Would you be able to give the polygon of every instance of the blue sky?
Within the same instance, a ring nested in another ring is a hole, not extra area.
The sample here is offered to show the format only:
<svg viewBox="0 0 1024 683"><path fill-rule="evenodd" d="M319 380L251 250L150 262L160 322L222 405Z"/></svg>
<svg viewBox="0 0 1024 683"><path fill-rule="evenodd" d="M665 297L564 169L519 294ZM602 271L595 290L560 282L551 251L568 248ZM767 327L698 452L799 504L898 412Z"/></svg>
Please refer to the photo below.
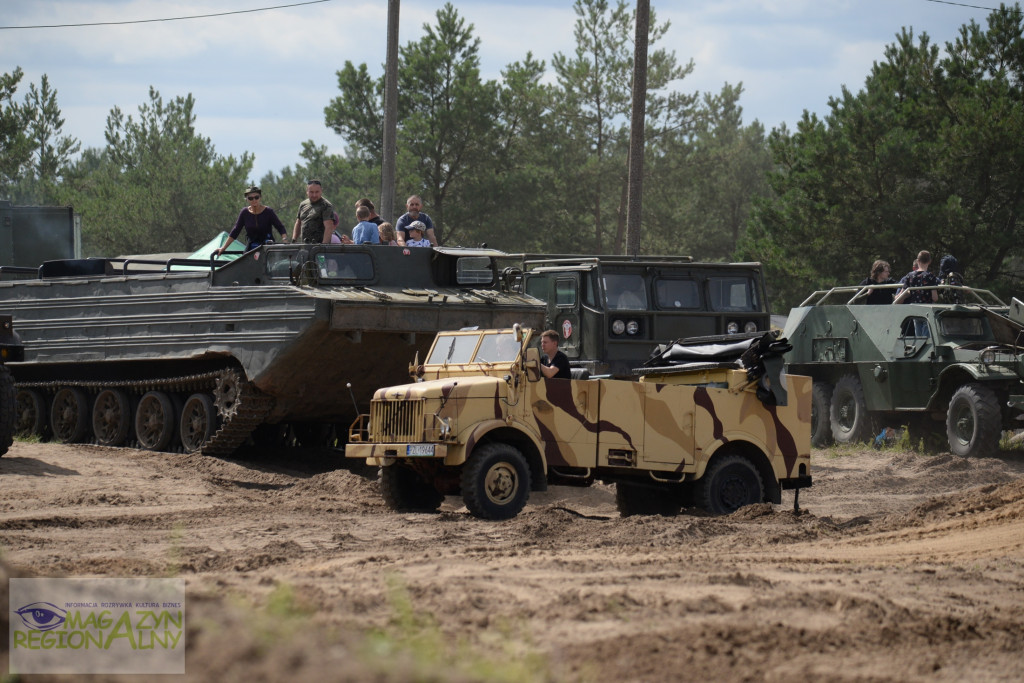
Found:
<svg viewBox="0 0 1024 683"><path fill-rule="evenodd" d="M47 73L66 120L65 132L79 138L85 147L103 147L106 117L115 105L131 115L147 100L150 85L167 100L191 92L196 99L197 128L222 155L255 154L254 179L298 162L302 142L308 139L341 153L345 142L324 125L323 108L338 94L336 72L347 60L366 64L375 76L382 73L386 49L387 1L331 0L323 3L223 17L96 27L0 30L0 71L9 72L19 65L26 72L17 98ZM744 121L760 120L769 130L784 122L792 128L804 110L825 114L829 96L839 95L842 85L859 91L870 68L903 27L926 33L939 45L954 39L960 26L973 19L983 26L989 10L921 0L650 0L659 21L671 21L671 28L659 45L674 50L681 64L693 58L696 71L676 86L682 91L719 91L724 83L743 83ZM548 63L556 52L572 53L575 16L571 0L462 1L452 2L480 38L483 77L498 79L502 68L531 52ZM16 26L131 21L234 11L289 4L295 0L64 0L0 0L0 26ZM401 0L400 43L414 40L443 4L443 0ZM972 4L995 8L998 4L981 0Z"/></svg>

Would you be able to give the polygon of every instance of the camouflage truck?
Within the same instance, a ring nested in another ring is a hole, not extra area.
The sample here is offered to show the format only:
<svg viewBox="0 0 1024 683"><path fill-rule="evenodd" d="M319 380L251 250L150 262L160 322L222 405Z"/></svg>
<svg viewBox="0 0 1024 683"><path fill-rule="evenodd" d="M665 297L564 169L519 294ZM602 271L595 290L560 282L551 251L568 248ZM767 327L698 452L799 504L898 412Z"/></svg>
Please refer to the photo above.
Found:
<svg viewBox="0 0 1024 683"><path fill-rule="evenodd" d="M1003 429L1019 428L1024 414L1024 348L1022 303L1015 299L1009 307L987 290L941 285L937 289L957 294L964 303L870 305L863 303L866 287L841 287L816 292L790 313L784 333L794 348L786 356L788 371L813 378L812 444L819 447L834 443L864 442L886 427L907 426L912 442L933 450L946 445L957 455L983 456L995 452Z"/></svg>
<svg viewBox="0 0 1024 683"><path fill-rule="evenodd" d="M532 491L544 491L549 484L587 486L597 479L615 483L617 505L622 514L674 514L692 503L718 515L761 501L781 502L781 490L810 486L810 380L802 377L756 377L733 362L699 362L695 365L646 367L637 381L609 379L543 379L538 349L529 346L533 330L514 328L439 333L424 361L409 368L416 382L377 390L368 415L361 415L350 431L346 455L380 467L381 490L387 505L398 511L434 511L446 495L461 495L472 515L489 519L511 518L520 512ZM758 386L766 382L783 391L780 402L758 397Z"/></svg>
<svg viewBox="0 0 1024 683"><path fill-rule="evenodd" d="M505 278L515 283L509 287L548 303L544 325L561 333L560 347L574 367L586 368L591 375L607 374L620 378L630 378L633 369L646 360L652 347L661 340L726 335L742 338L761 334L770 329L770 316L760 263L698 263L685 256L566 255L517 254L518 264L504 269Z"/></svg>
<svg viewBox="0 0 1024 683"><path fill-rule="evenodd" d="M0 312L11 316L27 347L24 356L6 364L16 382L18 431L64 442L90 441L106 446L136 446L151 450L184 450L227 456L254 436L259 443L281 445L282 427L289 427L304 445L319 445L335 422L347 426L367 407L374 390L382 384L404 381L410 354L427 350L438 330L472 325L507 326L518 320L541 320L543 304L518 293L499 290L495 250L447 248L426 249L363 245L292 245L261 246L233 260L102 258L47 261L37 268L0 267Z"/></svg>

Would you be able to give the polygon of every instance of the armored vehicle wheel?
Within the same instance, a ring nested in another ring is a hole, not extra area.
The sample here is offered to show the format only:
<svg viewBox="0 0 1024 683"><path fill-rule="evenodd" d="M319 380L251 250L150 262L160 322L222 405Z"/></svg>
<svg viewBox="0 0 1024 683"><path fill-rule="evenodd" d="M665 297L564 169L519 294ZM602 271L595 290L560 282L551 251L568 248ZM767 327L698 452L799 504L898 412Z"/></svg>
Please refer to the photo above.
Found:
<svg viewBox="0 0 1024 683"><path fill-rule="evenodd" d="M172 400L166 393L159 391L150 391L143 396L138 405L135 415L135 428L140 447L150 450L163 450L170 444L178 424Z"/></svg>
<svg viewBox="0 0 1024 683"><path fill-rule="evenodd" d="M811 435L811 445L819 448L831 445L833 441L830 418L830 409L832 396L834 389L832 385L824 382L814 382L812 390Z"/></svg>
<svg viewBox="0 0 1024 683"><path fill-rule="evenodd" d="M130 433L133 421L133 414L129 397L125 391L111 389L100 391L93 405L92 418L92 425L93 433L98 444L105 446L120 446L125 443Z"/></svg>
<svg viewBox="0 0 1024 683"><path fill-rule="evenodd" d="M974 383L961 386L952 396L947 413L947 438L952 453L962 456L982 457L991 455L997 450L1001 434L1001 414L998 400L993 390L979 384Z"/></svg>
<svg viewBox="0 0 1024 683"><path fill-rule="evenodd" d="M837 383L833 392L830 413L831 432L836 443L844 444L866 442L871 438L871 425L866 405L863 389L858 378L852 375L848 375L841 378Z"/></svg>
<svg viewBox="0 0 1024 683"><path fill-rule="evenodd" d="M16 416L16 394L13 379L7 367L0 367L0 457L7 452L12 444L15 430Z"/></svg>
<svg viewBox="0 0 1024 683"><path fill-rule="evenodd" d="M765 499L762 479L755 466L746 458L736 455L726 455L714 459L699 482L701 507L713 514L729 514L744 506L761 502Z"/></svg>
<svg viewBox="0 0 1024 683"><path fill-rule="evenodd" d="M395 465L380 468L379 474L380 486L383 498L386 504L390 509L401 512L435 512L443 501L444 496L410 467L400 463Z"/></svg>
<svg viewBox="0 0 1024 683"><path fill-rule="evenodd" d="M234 416L238 409L238 402L242 390L241 386L242 380L237 371L231 370L225 370L216 379L215 404L221 417L226 420Z"/></svg>
<svg viewBox="0 0 1024 683"><path fill-rule="evenodd" d="M51 426L55 438L62 443L73 443L81 441L88 435L91 425L89 413L90 402L85 392L78 388L70 388L66 387L57 391L50 413Z"/></svg>
<svg viewBox="0 0 1024 683"><path fill-rule="evenodd" d="M464 466L461 478L461 486L464 502L472 515L486 519L507 519L516 516L523 508L528 500L530 489L530 473L526 460L516 448L504 443L488 443L479 447Z"/></svg>
<svg viewBox="0 0 1024 683"><path fill-rule="evenodd" d="M49 435L49 407L43 392L31 389L19 389L16 394L16 416L15 431L18 436L26 437L35 435L43 439Z"/></svg>
<svg viewBox="0 0 1024 683"><path fill-rule="evenodd" d="M200 450L207 441L213 436L217 427L217 410L211 397L202 393L197 393L190 396L186 401L182 410L180 422L180 435L182 446L186 452L191 453Z"/></svg>
<svg viewBox="0 0 1024 683"><path fill-rule="evenodd" d="M679 492L640 485L630 482L621 482L616 482L616 506L621 516L625 517L635 515L651 515L674 516L680 512L682 505Z"/></svg>

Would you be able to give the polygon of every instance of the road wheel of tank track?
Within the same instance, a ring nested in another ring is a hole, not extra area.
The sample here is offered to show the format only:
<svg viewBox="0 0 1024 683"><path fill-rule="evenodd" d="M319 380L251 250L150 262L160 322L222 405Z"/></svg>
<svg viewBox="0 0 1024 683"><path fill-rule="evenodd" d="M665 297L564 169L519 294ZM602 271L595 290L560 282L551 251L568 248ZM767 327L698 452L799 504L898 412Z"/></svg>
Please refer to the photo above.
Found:
<svg viewBox="0 0 1024 683"><path fill-rule="evenodd" d="M379 474L380 487L384 501L390 509L400 512L436 512L445 497L410 467L399 463L394 465L381 468Z"/></svg>
<svg viewBox="0 0 1024 683"><path fill-rule="evenodd" d="M104 446L121 446L126 442L131 432L134 415L128 394L122 390L112 389L100 391L93 405L92 418L92 430L97 443Z"/></svg>
<svg viewBox="0 0 1024 683"><path fill-rule="evenodd" d="M136 435L140 445L143 449L158 451L166 449L171 443L178 423L175 412L174 405L169 395L160 391L151 391L142 396L137 407L135 415L135 423Z"/></svg>
<svg viewBox="0 0 1024 683"><path fill-rule="evenodd" d="M834 388L831 384L823 382L814 382L812 390L811 435L811 445L818 448L826 447L834 443L831 429L830 414L831 401Z"/></svg>
<svg viewBox="0 0 1024 683"><path fill-rule="evenodd" d="M858 378L852 375L848 375L841 378L836 384L833 392L830 410L830 420L832 435L835 442L841 444L867 442L872 436L872 427L870 417L867 410L863 388Z"/></svg>
<svg viewBox="0 0 1024 683"><path fill-rule="evenodd" d="M516 516L524 507L529 497L531 481L529 468L525 459L519 450L510 445L502 443L487 443L477 448L465 465L461 477L461 486L464 503L473 515L485 519L507 519Z"/></svg>
<svg viewBox="0 0 1024 683"><path fill-rule="evenodd" d="M50 436L49 415L49 404L44 393L33 389L19 389L16 394L16 418L15 431L18 436L25 437L38 436L41 440Z"/></svg>
<svg viewBox="0 0 1024 683"><path fill-rule="evenodd" d="M63 443L75 443L84 440L89 433L91 426L89 411L91 403L86 393L82 389L74 387L66 387L59 390L55 396L50 413L50 423L55 439Z"/></svg>
<svg viewBox="0 0 1024 683"><path fill-rule="evenodd" d="M0 457L7 452L12 444L15 431L17 409L16 402L16 393L12 376L6 367L0 367Z"/></svg>
<svg viewBox="0 0 1024 683"><path fill-rule="evenodd" d="M744 506L764 502L764 487L760 474L755 466L747 459L738 455L725 455L714 458L699 481L701 507L710 513L718 515L729 514Z"/></svg>
<svg viewBox="0 0 1024 683"><path fill-rule="evenodd" d="M185 452L192 453L200 450L203 446L213 435L217 428L217 409L212 398L208 395L203 393L192 394L185 402L180 419L180 439Z"/></svg>
<svg viewBox="0 0 1024 683"><path fill-rule="evenodd" d="M216 380L216 387L214 393L214 403L221 418L226 421L233 417L237 413L239 401L242 393L242 378L236 370L225 370L219 374Z"/></svg>
<svg viewBox="0 0 1024 683"><path fill-rule="evenodd" d="M1000 438L1002 421L999 402L993 390L980 384L972 383L961 387L954 393L950 401L947 413L947 438L952 453L962 456L983 457L991 455L997 451Z"/></svg>
<svg viewBox="0 0 1024 683"><path fill-rule="evenodd" d="M625 517L635 515L650 515L673 516L679 513L682 507L681 492L667 489L641 485L631 482L624 482L620 481L615 483L616 491L616 506L621 516Z"/></svg>

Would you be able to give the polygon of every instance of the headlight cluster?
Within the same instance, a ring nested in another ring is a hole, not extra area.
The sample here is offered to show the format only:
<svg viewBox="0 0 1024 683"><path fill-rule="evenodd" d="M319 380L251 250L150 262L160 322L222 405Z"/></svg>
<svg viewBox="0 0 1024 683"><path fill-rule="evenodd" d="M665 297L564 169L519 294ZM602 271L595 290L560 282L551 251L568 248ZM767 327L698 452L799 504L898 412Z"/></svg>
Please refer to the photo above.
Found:
<svg viewBox="0 0 1024 683"><path fill-rule="evenodd" d="M757 323L753 321L747 321L743 326L743 332L750 334L755 332L759 329ZM726 328L726 332L729 334L735 334L739 332L740 328L740 323L737 321L729 321Z"/></svg>
<svg viewBox="0 0 1024 683"><path fill-rule="evenodd" d="M983 365L987 366L995 363L996 359L996 353L997 349L994 347L990 347L983 349L980 355L980 360Z"/></svg>
<svg viewBox="0 0 1024 683"><path fill-rule="evenodd" d="M624 333L630 336L635 336L640 333L641 328L638 320L630 320L616 319L612 321L611 328L613 334L618 335L623 335Z"/></svg>

